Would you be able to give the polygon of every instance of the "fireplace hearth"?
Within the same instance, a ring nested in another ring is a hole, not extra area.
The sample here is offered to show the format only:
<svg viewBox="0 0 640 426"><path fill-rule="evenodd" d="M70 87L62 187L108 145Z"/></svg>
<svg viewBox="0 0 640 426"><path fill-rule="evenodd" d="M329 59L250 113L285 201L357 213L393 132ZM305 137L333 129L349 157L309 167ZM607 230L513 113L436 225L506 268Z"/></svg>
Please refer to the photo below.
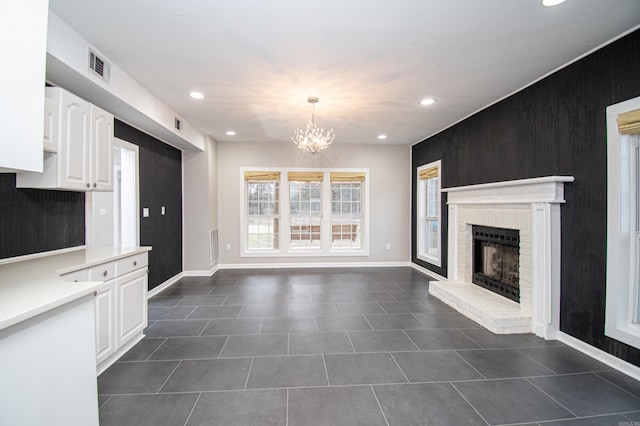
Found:
<svg viewBox="0 0 640 426"><path fill-rule="evenodd" d="M472 229L473 241L473 272L472 279L473 283L516 302L520 303L519 270L519 231L517 230L474 225Z"/></svg>

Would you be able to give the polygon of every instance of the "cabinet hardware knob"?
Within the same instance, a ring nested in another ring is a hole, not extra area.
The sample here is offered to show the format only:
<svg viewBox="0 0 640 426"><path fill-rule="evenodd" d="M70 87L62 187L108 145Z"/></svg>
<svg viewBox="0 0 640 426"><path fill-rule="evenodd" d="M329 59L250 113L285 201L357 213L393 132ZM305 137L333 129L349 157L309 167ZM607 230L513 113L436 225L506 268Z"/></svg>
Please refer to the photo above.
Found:
<svg viewBox="0 0 640 426"><path fill-rule="evenodd" d="M137 266L137 261L134 261L133 264L135 266Z"/></svg>
<svg viewBox="0 0 640 426"><path fill-rule="evenodd" d="M88 188L90 188L90 183L87 183L86 186Z"/></svg>
<svg viewBox="0 0 640 426"><path fill-rule="evenodd" d="M103 272L103 276L105 276L106 277L108 273L106 270Z"/></svg>
<svg viewBox="0 0 640 426"><path fill-rule="evenodd" d="M94 182L93 185L94 188L97 187L97 183Z"/></svg>

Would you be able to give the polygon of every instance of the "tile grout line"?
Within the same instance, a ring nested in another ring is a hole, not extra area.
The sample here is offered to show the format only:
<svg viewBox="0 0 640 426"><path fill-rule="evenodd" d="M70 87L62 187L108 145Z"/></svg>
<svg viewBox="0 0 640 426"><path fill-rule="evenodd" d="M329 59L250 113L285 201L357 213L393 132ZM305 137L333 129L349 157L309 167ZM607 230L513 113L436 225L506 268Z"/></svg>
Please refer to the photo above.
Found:
<svg viewBox="0 0 640 426"><path fill-rule="evenodd" d="M453 350L454 353L475 371L485 380L487 380L489 379L485 376L478 370L468 361L463 357L459 354L457 350Z"/></svg>
<svg viewBox="0 0 640 426"><path fill-rule="evenodd" d="M373 390L373 385L369 385L369 387L377 403L381 413L385 421L387 426L389 426L390 425L386 415L385 415L384 411L376 394L374 388Z"/></svg>
<svg viewBox="0 0 640 426"><path fill-rule="evenodd" d="M190 412L185 421L184 426L186 426L188 423L198 403L202 396L202 392L200 392Z"/></svg>
<svg viewBox="0 0 640 426"><path fill-rule="evenodd" d="M220 359L220 354L221 356L226 345L230 338L230 336L226 336L226 337L225 341L218 354L216 358L219 359Z"/></svg>
<svg viewBox="0 0 640 426"><path fill-rule="evenodd" d="M636 395L633 393L627 390L607 379L599 374L600 373L608 371L617 371L615 370L603 370L605 371L600 371L592 372L594 375L621 390L638 399L640 399L640 396Z"/></svg>
<svg viewBox="0 0 640 426"><path fill-rule="evenodd" d="M392 359L398 368L402 373L404 378L406 379L407 383L411 383L411 382L408 378L408 377L397 361L393 355L393 353L389 352L389 354Z"/></svg>
<svg viewBox="0 0 640 426"><path fill-rule="evenodd" d="M328 371L325 358L325 354L321 354L323 362L325 373L325 374L327 381L327 387L329 387L331 386L328 374Z"/></svg>
<svg viewBox="0 0 640 426"><path fill-rule="evenodd" d="M245 382L244 390L246 391L247 389L248 383L252 369L253 364L255 357L252 357L251 360L249 371L247 375L247 378Z"/></svg>
<svg viewBox="0 0 640 426"><path fill-rule="evenodd" d="M163 341L151 352L148 357L143 360L144 361L150 361L151 356L156 353L161 346L170 338L166 337L165 337Z"/></svg>
<svg viewBox="0 0 640 426"><path fill-rule="evenodd" d="M349 331L345 331L345 332L350 343L353 350L353 353L359 353L356 350L354 345L349 334Z"/></svg>
<svg viewBox="0 0 640 426"><path fill-rule="evenodd" d="M181 364L183 360L179 360L175 367L168 376L167 378L155 393L156 394L160 394L160 392L165 385L166 385L172 376Z"/></svg>
<svg viewBox="0 0 640 426"><path fill-rule="evenodd" d="M474 405L472 405L469 401L460 391L455 385L453 382L448 382L450 386L452 386L454 389L465 401L484 422L488 425L490 425L490 421L489 423L482 414L476 409Z"/></svg>
<svg viewBox="0 0 640 426"><path fill-rule="evenodd" d="M210 324L212 320L213 319L208 319L206 324L205 325L200 331L197 336L200 337L202 337L202 335L206 329Z"/></svg>
<svg viewBox="0 0 640 426"><path fill-rule="evenodd" d="M401 330L404 334L414 345L417 349L417 351L423 352L422 351L422 347L421 349L414 340L408 335L404 329Z"/></svg>
<svg viewBox="0 0 640 426"><path fill-rule="evenodd" d="M553 397L530 380L531 379L526 377L522 379L524 380L541 392L557 404L575 417L577 418L581 416L579 416L563 404L558 401Z"/></svg>

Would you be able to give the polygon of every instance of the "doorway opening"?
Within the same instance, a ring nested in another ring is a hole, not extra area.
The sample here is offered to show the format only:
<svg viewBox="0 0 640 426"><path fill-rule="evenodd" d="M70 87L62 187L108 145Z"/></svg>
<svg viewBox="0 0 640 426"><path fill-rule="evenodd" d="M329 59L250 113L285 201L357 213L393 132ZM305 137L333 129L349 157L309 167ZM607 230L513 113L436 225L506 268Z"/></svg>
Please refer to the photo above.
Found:
<svg viewBox="0 0 640 426"><path fill-rule="evenodd" d="M114 188L113 192L88 192L86 196L86 245L90 247L134 247L139 246L139 217L138 213L139 199L139 148L135 145L114 137Z"/></svg>

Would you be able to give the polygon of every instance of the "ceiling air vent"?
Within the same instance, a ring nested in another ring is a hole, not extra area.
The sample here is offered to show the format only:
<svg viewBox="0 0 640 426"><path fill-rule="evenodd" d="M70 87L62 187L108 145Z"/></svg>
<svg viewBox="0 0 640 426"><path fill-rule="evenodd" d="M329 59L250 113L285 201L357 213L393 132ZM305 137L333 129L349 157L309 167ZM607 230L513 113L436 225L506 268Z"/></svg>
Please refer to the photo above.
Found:
<svg viewBox="0 0 640 426"><path fill-rule="evenodd" d="M110 74L110 64L100 57L93 51L89 49L89 69L103 80L108 83Z"/></svg>
<svg viewBox="0 0 640 426"><path fill-rule="evenodd" d="M175 116L174 126L177 131L182 132L182 120L176 117Z"/></svg>

